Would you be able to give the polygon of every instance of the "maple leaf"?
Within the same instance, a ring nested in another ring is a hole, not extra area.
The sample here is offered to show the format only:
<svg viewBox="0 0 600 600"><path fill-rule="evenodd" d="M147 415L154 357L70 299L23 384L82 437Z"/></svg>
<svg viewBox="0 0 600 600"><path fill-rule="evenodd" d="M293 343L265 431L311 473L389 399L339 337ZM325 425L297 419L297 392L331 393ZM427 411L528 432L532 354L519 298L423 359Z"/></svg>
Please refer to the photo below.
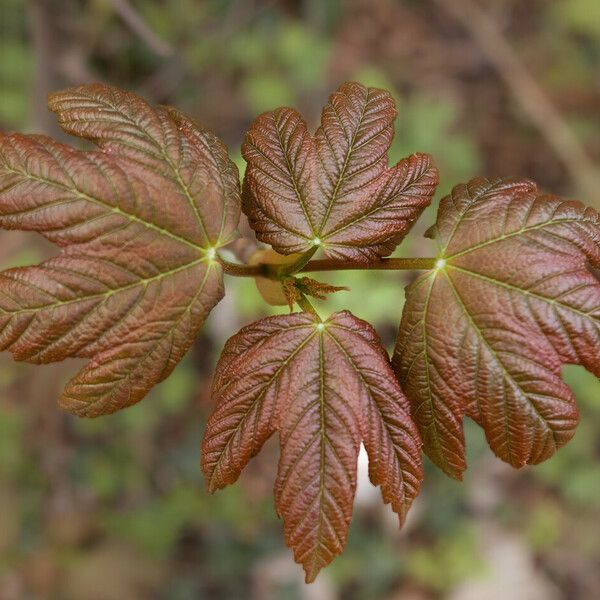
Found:
<svg viewBox="0 0 600 600"><path fill-rule="evenodd" d="M327 256L362 261L373 260L391 253L430 202L438 181L438 175L429 155L416 153L388 169L388 151L393 137L396 112L394 100L387 91L346 82L332 95L322 114L321 124L313 138L308 132L306 123L298 112L290 108L280 108L256 118L241 149L248 164L243 185L242 206L260 240L269 244L282 254L305 252L316 246L322 246Z"/></svg>
<svg viewBox="0 0 600 600"><path fill-rule="evenodd" d="M79 151L43 136L12 135L0 137L0 227L38 231L61 248L59 255L36 266L12 269L0 273L0 348L10 350L17 360L44 363L72 357L90 358L89 363L68 384L59 403L69 411L82 416L97 416L136 403L157 383L165 378L189 349L209 311L223 296L222 268L214 259L215 249L233 237L239 216L239 186L236 166L228 159L224 144L179 113L167 108L154 109L135 95L102 85L89 85L51 96L50 103L66 131L96 141L104 151Z"/></svg>
<svg viewBox="0 0 600 600"><path fill-rule="evenodd" d="M394 376L377 334L370 325L344 310L322 323L315 315L305 312L263 319L244 328L228 341L216 369L213 390L216 407L208 422L202 448L202 465L209 490L214 491L236 481L245 465L275 430L279 432L281 452L275 489L277 511L283 519L287 544L293 549L296 560L304 565L307 583L342 550L346 542L356 484L356 466L360 443L364 443L370 461L369 470L371 481L381 487L384 500L391 503L402 523L422 480L419 436L410 418L408 404Z"/></svg>
<svg viewBox="0 0 600 600"><path fill-rule="evenodd" d="M580 364L600 377L600 284L591 269L600 267L600 215L579 203L539 194L534 183L522 180L490 180L478 178L457 187L441 202L436 225L431 232L440 245L441 256L436 269L422 275L409 287L393 363L410 403L428 456L448 474L459 479L466 467L462 420L468 414L484 428L489 445L499 457L517 467L546 460L573 436L579 417L573 394L560 377L562 364Z"/></svg>

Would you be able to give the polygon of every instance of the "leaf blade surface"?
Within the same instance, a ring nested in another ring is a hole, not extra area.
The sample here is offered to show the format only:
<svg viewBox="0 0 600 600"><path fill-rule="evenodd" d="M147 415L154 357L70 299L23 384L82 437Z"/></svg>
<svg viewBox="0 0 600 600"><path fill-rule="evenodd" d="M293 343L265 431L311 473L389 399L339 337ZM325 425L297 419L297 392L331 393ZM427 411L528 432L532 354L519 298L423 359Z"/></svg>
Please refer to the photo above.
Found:
<svg viewBox="0 0 600 600"><path fill-rule="evenodd" d="M484 428L490 447L499 457L516 467L544 461L572 437L579 418L574 396L561 379L560 369L563 364L580 364L598 376L600 372L600 285L593 271L600 263L600 220L597 212L578 203L539 194L534 183L523 180L489 180L478 178L457 187L441 203L437 222L432 231L439 243L443 266L420 277L409 289L393 362L395 369L408 396L429 457L448 474L460 479L465 468L462 419L469 415Z"/></svg>
<svg viewBox="0 0 600 600"><path fill-rule="evenodd" d="M187 118L169 109L154 109L136 96L97 84L54 95L51 102L56 110L61 102L70 104L71 131L100 140L103 151L79 151L44 136L13 135L0 137L0 227L38 232L59 246L61 253L39 265L9 270L0 273L0 348L10 350L16 359L42 363L73 357L90 358L88 364L68 385L59 403L68 410L81 416L98 416L135 403L169 374L193 343L206 316L223 295L222 268L213 256L214 248L228 241L239 215L239 185L234 177L237 172L227 157L224 145L194 126ZM188 175L191 201L167 174L173 169L156 154L154 163L142 164L126 141L137 135L149 144L160 125L167 152L174 153L179 146L179 163ZM136 132L130 122L128 132L113 127L96 105L81 105L93 90L97 103L116 94L130 101L130 120L136 118L139 128L145 123L151 131Z"/></svg>
<svg viewBox="0 0 600 600"><path fill-rule="evenodd" d="M431 200L438 181L438 175L429 155L414 154L391 168L387 167L387 153L392 140L396 111L393 99L386 91L346 82L332 95L323 110L320 126L313 137L309 134L306 123L298 112L289 108L281 108L258 117L249 130L242 148L242 153L248 164L244 181L243 208L260 240L270 244L280 253L306 252L316 245L322 246L327 256L366 262L390 254Z"/></svg>
<svg viewBox="0 0 600 600"><path fill-rule="evenodd" d="M356 466L360 442L366 446L372 463L370 473L373 483L381 486L384 500L390 502L402 522L422 479L418 435L408 415L408 405L392 373L388 358L371 326L345 311L333 315L323 323L308 312L263 319L243 329L229 340L217 367L213 389L216 407L208 422L203 444L202 465L210 491L234 482L243 468L271 434L279 432L281 452L275 488L276 508L283 519L286 539L296 558L305 568L307 581L312 581L321 569L342 551L346 541L356 483Z"/></svg>

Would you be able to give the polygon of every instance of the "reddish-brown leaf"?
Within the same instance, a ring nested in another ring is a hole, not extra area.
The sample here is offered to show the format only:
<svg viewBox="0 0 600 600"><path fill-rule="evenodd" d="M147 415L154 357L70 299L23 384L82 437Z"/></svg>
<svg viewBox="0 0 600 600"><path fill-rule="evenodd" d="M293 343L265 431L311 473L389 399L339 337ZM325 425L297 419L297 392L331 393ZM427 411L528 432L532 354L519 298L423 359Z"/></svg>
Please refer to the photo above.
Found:
<svg viewBox="0 0 600 600"><path fill-rule="evenodd" d="M563 364L580 364L600 377L600 284L590 269L600 267L600 215L589 207L539 194L534 183L521 180L488 180L479 178L458 186L441 202L436 225L431 232L440 245L440 259L436 269L419 277L409 288L393 363L409 400L429 457L450 475L460 479L465 468L462 420L468 414L484 428L489 444L498 456L516 467L544 461L573 436L579 417L572 391L562 382L560 369Z"/></svg>
<svg viewBox="0 0 600 600"><path fill-rule="evenodd" d="M0 227L38 231L62 248L59 255L37 266L7 270L0 274L0 348L10 350L16 359L42 363L73 357L91 358L87 366L67 385L60 405L78 415L97 416L135 403L170 372L192 344L206 316L223 295L221 266L214 260L215 248L229 241L240 213L236 167L228 160L224 145L182 116L166 109L154 110L136 96L97 84L54 96L52 101L67 129L99 141L106 152L81 152L42 136L15 135L0 137ZM115 128L115 140L109 139L112 122L120 123L121 130ZM122 122L115 107L121 100Z"/></svg>
<svg viewBox="0 0 600 600"><path fill-rule="evenodd" d="M360 443L364 443L370 458L370 475L373 483L381 486L384 500L390 502L402 521L417 492L422 477L418 435L408 415L409 407L392 373L388 358L371 326L345 311L335 314L323 324L311 313L298 313L264 319L246 327L228 341L217 367L213 388L216 407L208 422L203 445L202 465L209 489L213 491L235 481L246 464L272 433L279 430L281 453L275 489L277 511L283 519L287 543L293 549L296 560L304 565L308 582L341 551L345 545L356 485L356 465Z"/></svg>
<svg viewBox="0 0 600 600"><path fill-rule="evenodd" d="M313 138L308 132L306 124L298 112L290 108L281 108L258 117L247 135L241 151L248 164L244 181L243 208L260 240L270 244L280 253L304 252L319 244L330 257L367 261L390 254L431 200L438 181L437 171L426 154L414 154L389 169L387 153L393 137L393 123L396 116L394 101L386 91L347 82L333 95L323 110L321 124Z"/></svg>
<svg viewBox="0 0 600 600"><path fill-rule="evenodd" d="M175 227L185 230L187 239L202 247L223 245L232 239L238 224L240 209L238 171L234 163L228 158L227 149L223 142L211 132L203 129L187 117L171 107L152 107L136 94L103 84L91 84L50 95L49 108L57 114L58 122L66 132L92 141L109 154L119 159L124 169L126 161L141 168L145 178L149 172L160 176L160 193L166 198L170 198L169 211L161 210Z"/></svg>

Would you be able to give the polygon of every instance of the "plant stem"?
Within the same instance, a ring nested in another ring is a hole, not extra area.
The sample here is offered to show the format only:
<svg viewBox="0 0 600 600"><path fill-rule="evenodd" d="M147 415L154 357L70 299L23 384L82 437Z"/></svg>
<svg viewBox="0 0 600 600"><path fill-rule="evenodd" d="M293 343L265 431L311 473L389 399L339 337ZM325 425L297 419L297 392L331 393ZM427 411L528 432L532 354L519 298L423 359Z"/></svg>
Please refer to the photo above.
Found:
<svg viewBox="0 0 600 600"><path fill-rule="evenodd" d="M315 315L321 320L316 310L306 296L303 293L296 301L299 307L305 312L309 312Z"/></svg>
<svg viewBox="0 0 600 600"><path fill-rule="evenodd" d="M301 271L309 262L312 257L316 252L318 250L318 246L313 246L311 249L304 253L293 263L283 266L279 271L279 275L292 275L296 273Z"/></svg>
<svg viewBox="0 0 600 600"><path fill-rule="evenodd" d="M268 277L268 265L264 264L250 265L235 263L228 261L220 256L218 256L218 261L221 265L225 273L232 276L243 277L255 277L259 276Z"/></svg>
<svg viewBox="0 0 600 600"><path fill-rule="evenodd" d="M269 264L248 265L233 263L219 257L218 259L225 273L233 276L246 277L254 277L259 276L277 279L282 275L298 272L318 272L352 270L429 270L435 268L437 258L386 258L368 263L363 263L352 261L326 259L310 260L304 255L297 262L287 266L283 271L278 269L279 265Z"/></svg>
<svg viewBox="0 0 600 600"><path fill-rule="evenodd" d="M412 258L384 258L368 263L362 263L353 261L324 259L309 261L299 272L317 272L330 271L353 270L429 270L435 268L437 258L423 258L416 257Z"/></svg>

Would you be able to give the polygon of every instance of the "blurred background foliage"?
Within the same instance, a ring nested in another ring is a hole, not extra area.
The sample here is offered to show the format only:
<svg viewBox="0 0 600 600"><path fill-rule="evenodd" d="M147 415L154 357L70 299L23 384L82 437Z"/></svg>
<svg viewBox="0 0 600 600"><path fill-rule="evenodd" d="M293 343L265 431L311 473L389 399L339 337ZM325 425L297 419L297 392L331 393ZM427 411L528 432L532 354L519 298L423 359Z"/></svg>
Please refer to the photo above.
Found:
<svg viewBox="0 0 600 600"><path fill-rule="evenodd" d="M198 464L199 445L209 406L210 375L224 340L248 321L278 311L263 305L252 281L230 280L228 298L215 310L196 345L176 371L143 402L119 414L96 420L80 420L58 411L55 400L77 362L40 367L17 364L4 355L0 363L0 596L1 600L376 599L395 600L600 599L600 382L576 367L564 369L581 407L582 421L574 440L543 466L515 471L493 458L479 429L467 422L470 468L462 484L449 480L429 465L422 492L403 531L368 482L362 459L357 503L347 551L309 587L303 586L300 567L294 566L271 502L277 447L270 442L235 486L212 497L205 492ZM529 176L551 191L580 197L599 208L596 164L600 163L600 3L596 0L422 0L0 0L0 131L44 132L64 139L44 107L47 92L83 82L104 80L138 92L155 102L174 104L223 136L243 173L239 148L244 132L257 113L282 105L297 106L314 126L328 94L344 80L352 79L391 90L398 103L397 135L390 154L393 161L417 150L432 153L441 171L440 196L473 174ZM345 307L374 323L387 346L392 345L410 274L346 272L321 278L350 288L319 307L324 312ZM32 264L53 251L34 235L1 233L0 266ZM515 85L515 71L524 70L544 103L552 107L569 139L552 136L553 123L539 118L531 87ZM398 254L431 255L431 243L416 234L398 250ZM481 7L495 35L478 37L473 25ZM434 206L414 229L420 235L435 216Z"/></svg>

